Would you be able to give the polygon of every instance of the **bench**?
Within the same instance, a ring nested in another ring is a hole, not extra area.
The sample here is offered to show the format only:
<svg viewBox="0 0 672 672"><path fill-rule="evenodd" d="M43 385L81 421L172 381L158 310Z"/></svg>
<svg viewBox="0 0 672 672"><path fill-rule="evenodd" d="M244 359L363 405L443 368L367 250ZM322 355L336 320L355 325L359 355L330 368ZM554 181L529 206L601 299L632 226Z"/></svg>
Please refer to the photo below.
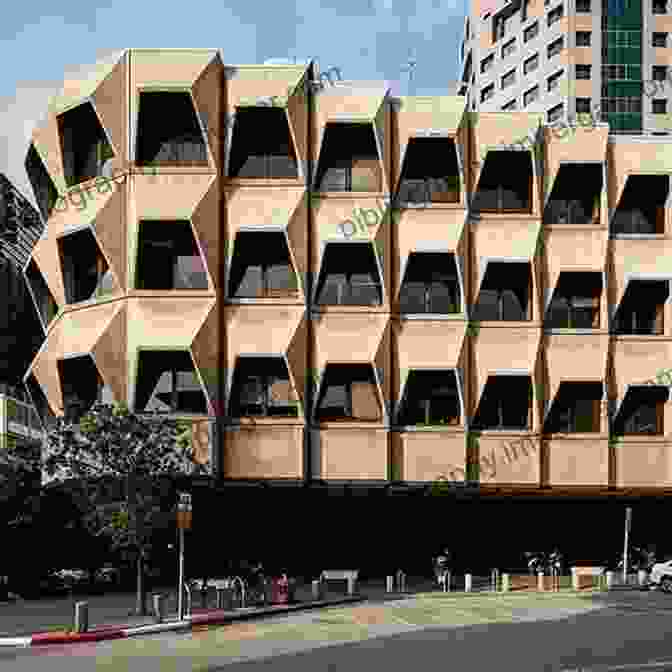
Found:
<svg viewBox="0 0 672 672"><path fill-rule="evenodd" d="M347 591L349 595L353 595L356 590L356 583L358 578L359 570L324 570L320 576L320 581L324 583L331 580L343 580L347 581Z"/></svg>

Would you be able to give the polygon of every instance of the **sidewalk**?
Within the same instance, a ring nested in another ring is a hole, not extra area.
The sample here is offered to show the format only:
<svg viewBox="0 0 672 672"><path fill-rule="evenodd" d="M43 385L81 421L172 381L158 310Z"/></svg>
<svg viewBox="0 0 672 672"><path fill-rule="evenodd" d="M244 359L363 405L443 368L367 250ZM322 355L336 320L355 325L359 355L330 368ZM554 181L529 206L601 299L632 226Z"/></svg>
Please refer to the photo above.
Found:
<svg viewBox="0 0 672 672"><path fill-rule="evenodd" d="M190 627L190 622L185 620L181 626L177 619L177 597L176 590L172 587L153 591L165 595L165 616L164 623L157 625L152 615L140 617L134 615L135 593L112 594L45 600L20 600L14 603L0 603L0 641L15 641L24 646L27 639L63 639L67 630L73 626L75 601L87 601L89 606L89 638L95 638L105 633L110 639L114 632L130 631L160 628L165 629ZM313 608L364 600L376 602L412 597L417 593L424 593L437 590L433 580L422 577L408 577L406 593L386 593L385 578L360 581L358 585L358 594L352 598L329 588L324 600L316 603L312 599L312 587L310 583L299 583L296 589L296 605L246 609L227 612L210 608L201 608L200 595L195 593L192 614L194 624L239 620L288 612L300 609ZM474 590L482 589L481 582L474 578ZM452 589L461 590L459 584Z"/></svg>
<svg viewBox="0 0 672 672"><path fill-rule="evenodd" d="M202 608L198 592L194 597L192 614L179 622L177 616L177 597L174 589L156 590L166 596L164 623L157 624L153 616L139 617L133 615L132 610L135 604L135 595L129 593L44 601L27 601L0 604L0 646L31 646L41 644L69 643L121 638L167 631L189 630L194 626L205 626L284 614L295 611L366 601L374 604L423 596L450 597L476 595L491 591L489 577L473 577L472 594L464 593L464 577L455 577L451 593L445 594L438 590L434 580L423 577L406 577L406 592L387 593L385 578L361 581L358 585L358 593L351 597L329 589L322 601L312 601L312 584L302 583L296 586L296 604L240 609L230 611ZM89 603L89 628L87 633L67 633L73 623L75 602L81 600Z"/></svg>

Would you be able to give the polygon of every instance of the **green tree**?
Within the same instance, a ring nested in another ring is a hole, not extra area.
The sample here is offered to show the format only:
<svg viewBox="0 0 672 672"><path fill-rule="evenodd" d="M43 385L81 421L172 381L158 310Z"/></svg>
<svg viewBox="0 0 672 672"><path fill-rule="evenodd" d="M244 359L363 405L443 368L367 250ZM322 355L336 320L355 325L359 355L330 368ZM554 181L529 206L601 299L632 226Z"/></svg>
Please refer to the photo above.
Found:
<svg viewBox="0 0 672 672"><path fill-rule="evenodd" d="M110 536L117 547L126 547L134 553L136 565L136 611L140 616L146 613L145 565L148 557L151 526L158 518L151 491L151 483L160 477L178 478L192 472L195 464L192 458L190 441L186 437L185 422L156 415L139 415L129 411L125 404L107 405L98 403L75 424L60 418L47 437L48 448L43 465L47 475L62 482L74 479L85 487L91 500L100 502L100 491L95 487L108 477L124 483L124 505L100 507L87 518L91 529Z"/></svg>

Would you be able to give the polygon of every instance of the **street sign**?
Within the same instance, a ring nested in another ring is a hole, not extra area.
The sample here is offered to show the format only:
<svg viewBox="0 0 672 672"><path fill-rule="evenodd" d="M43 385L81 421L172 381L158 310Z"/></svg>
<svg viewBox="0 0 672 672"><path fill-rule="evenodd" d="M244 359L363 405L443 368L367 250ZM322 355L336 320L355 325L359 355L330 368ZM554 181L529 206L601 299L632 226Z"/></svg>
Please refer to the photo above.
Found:
<svg viewBox="0 0 672 672"><path fill-rule="evenodd" d="M178 529L191 529L192 519L192 499L190 494L186 493L179 493L179 497L177 511L177 525Z"/></svg>

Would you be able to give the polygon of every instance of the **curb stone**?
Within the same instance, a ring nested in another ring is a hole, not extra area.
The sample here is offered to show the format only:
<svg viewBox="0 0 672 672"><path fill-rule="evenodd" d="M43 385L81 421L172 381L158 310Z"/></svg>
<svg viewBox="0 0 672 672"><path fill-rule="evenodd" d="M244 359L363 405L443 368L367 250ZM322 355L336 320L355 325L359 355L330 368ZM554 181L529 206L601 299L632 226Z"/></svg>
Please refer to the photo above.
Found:
<svg viewBox="0 0 672 672"><path fill-rule="evenodd" d="M0 638L0 647L25 648L35 646L96 642L173 631L191 630L193 626L215 625L290 613L303 610L316 609L343 604L359 603L366 600L365 596L357 595L352 597L347 597L317 602L309 602L292 605L273 606L242 613L220 611L209 614L195 614L184 619L155 624L126 627L103 626L85 633L49 632L35 633L30 636L9 638Z"/></svg>

